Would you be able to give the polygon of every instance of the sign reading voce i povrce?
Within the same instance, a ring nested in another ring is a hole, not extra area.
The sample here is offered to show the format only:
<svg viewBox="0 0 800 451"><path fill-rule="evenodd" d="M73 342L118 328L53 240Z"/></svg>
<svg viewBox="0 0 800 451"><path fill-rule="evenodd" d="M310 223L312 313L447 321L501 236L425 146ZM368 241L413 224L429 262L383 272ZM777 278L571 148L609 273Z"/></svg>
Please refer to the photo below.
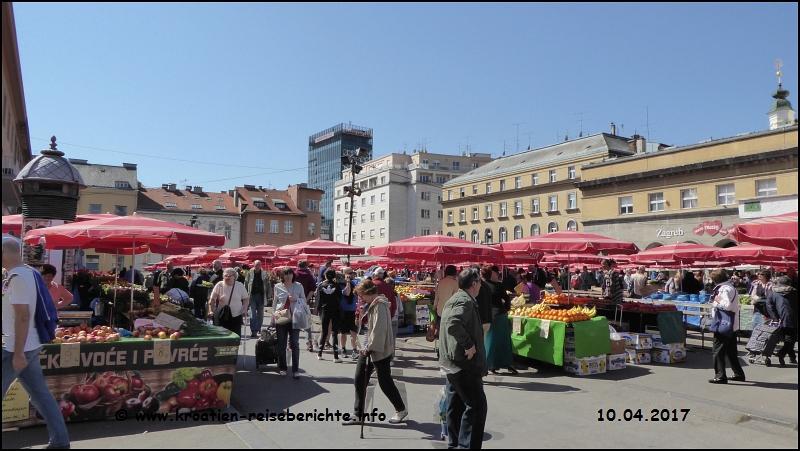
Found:
<svg viewBox="0 0 800 451"><path fill-rule="evenodd" d="M675 230L670 230L658 229L657 232L657 237L664 238L668 238L680 236L684 235L683 229L679 228Z"/></svg>

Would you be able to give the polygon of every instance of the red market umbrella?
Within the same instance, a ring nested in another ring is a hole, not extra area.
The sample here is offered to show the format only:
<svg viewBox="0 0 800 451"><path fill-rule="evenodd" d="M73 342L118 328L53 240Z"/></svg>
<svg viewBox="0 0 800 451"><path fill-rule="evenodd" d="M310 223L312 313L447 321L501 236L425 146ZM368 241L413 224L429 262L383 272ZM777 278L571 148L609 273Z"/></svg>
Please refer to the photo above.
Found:
<svg viewBox="0 0 800 451"><path fill-rule="evenodd" d="M13 232L21 235L23 219L23 214L17 214L15 215L6 215L2 216L2 233L6 233ZM84 215L77 215L75 222L88 221L88 220L103 219L118 217L117 215L109 214L86 214Z"/></svg>
<svg viewBox="0 0 800 451"><path fill-rule="evenodd" d="M717 256L720 248L691 243L676 243L674 244L657 247L643 251L631 257L631 262L637 263L642 262L655 262L665 264L679 262L687 262L689 263L702 260L714 260Z"/></svg>
<svg viewBox="0 0 800 451"><path fill-rule="evenodd" d="M490 247L460 239L436 234L411 238L393 242L386 245L374 247L368 250L369 255L393 258L418 259L432 260L436 263L460 262L466 260L485 260L502 261L503 253Z"/></svg>
<svg viewBox="0 0 800 451"><path fill-rule="evenodd" d="M781 248L796 251L798 250L798 212L791 213L755 220L751 222L735 225L733 230L729 235L736 241L742 243L746 242L748 243Z"/></svg>
<svg viewBox="0 0 800 451"><path fill-rule="evenodd" d="M760 260L769 260L771 259L780 260L784 258L790 259L792 258L797 259L798 255L797 251L793 251L781 248L752 244L742 245L719 249L718 253L720 257L744 262Z"/></svg>
<svg viewBox="0 0 800 451"><path fill-rule="evenodd" d="M256 260L269 259L275 256L278 249L278 247L269 245L260 245L256 246L249 246L243 247L229 251L228 255L233 258L238 258L248 260Z"/></svg>
<svg viewBox="0 0 800 451"><path fill-rule="evenodd" d="M632 254L639 251L638 247L633 243L588 233L573 231L560 231L551 233L523 238L500 244L500 248L507 253L524 253L528 254L541 253L593 253L598 254L603 251L611 253L626 254Z"/></svg>
<svg viewBox="0 0 800 451"><path fill-rule="evenodd" d="M335 255L359 255L364 253L364 247L355 246L319 239L279 247L275 255L287 257L293 257L299 254L318 255L328 256Z"/></svg>
<svg viewBox="0 0 800 451"><path fill-rule="evenodd" d="M602 257L595 254L580 253L578 254L550 254L543 257L542 261L547 263L576 264L589 264L598 265L600 260L606 257Z"/></svg>

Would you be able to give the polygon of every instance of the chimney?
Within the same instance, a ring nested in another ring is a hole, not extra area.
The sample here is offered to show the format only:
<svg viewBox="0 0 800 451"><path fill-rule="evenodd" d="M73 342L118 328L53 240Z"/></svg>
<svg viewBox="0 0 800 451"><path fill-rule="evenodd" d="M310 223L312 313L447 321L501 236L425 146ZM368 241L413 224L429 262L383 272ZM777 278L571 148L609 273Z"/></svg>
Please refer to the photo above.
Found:
<svg viewBox="0 0 800 451"><path fill-rule="evenodd" d="M227 193L230 197L234 197L234 194L235 190L228 190Z"/></svg>
<svg viewBox="0 0 800 451"><path fill-rule="evenodd" d="M169 183L168 190L172 191L176 191L177 189L177 185L175 184L170 184Z"/></svg>
<svg viewBox="0 0 800 451"><path fill-rule="evenodd" d="M611 126L611 133L612 135L616 135L616 127L614 123L612 121Z"/></svg>
<svg viewBox="0 0 800 451"><path fill-rule="evenodd" d="M203 192L203 191L202 187L198 186L194 186L192 192L198 194Z"/></svg>
<svg viewBox="0 0 800 451"><path fill-rule="evenodd" d="M646 141L644 137L640 136L637 141L637 153L646 153Z"/></svg>
<svg viewBox="0 0 800 451"><path fill-rule="evenodd" d="M167 183L163 184L162 185L162 189L167 190L169 190L169 184L165 184Z"/></svg>
<svg viewBox="0 0 800 451"><path fill-rule="evenodd" d="M192 186L186 186L185 190L189 192L192 192Z"/></svg>

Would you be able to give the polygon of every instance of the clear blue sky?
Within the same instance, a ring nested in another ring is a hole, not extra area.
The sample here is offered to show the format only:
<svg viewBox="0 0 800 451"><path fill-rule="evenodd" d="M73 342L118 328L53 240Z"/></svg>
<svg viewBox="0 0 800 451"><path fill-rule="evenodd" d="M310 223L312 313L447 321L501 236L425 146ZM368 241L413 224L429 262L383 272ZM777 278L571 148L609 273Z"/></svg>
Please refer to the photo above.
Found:
<svg viewBox="0 0 800 451"><path fill-rule="evenodd" d="M518 122L520 150L528 147L528 131L534 148L577 136L583 111L583 135L609 131L611 122L624 126L624 135L645 134L649 106L650 140L679 145L766 129L770 95L777 85L775 59L783 59L783 84L797 109L798 3L628 4L189 4L103 4L15 3L15 14L32 144L36 153L54 133L68 156L105 164L139 163L139 180L149 187L168 182L201 185L207 190L222 190L246 183L281 187L307 181L307 136L347 120L374 129L375 156L413 149L425 139L429 152L455 153L468 142L473 151L501 155L505 138L508 152L516 152Z"/></svg>

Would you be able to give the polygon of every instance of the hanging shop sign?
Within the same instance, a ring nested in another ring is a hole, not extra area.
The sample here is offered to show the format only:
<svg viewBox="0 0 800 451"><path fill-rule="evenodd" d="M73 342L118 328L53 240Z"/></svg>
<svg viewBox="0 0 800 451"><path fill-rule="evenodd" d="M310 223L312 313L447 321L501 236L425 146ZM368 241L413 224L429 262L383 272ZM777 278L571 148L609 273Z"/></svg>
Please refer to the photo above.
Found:
<svg viewBox="0 0 800 451"><path fill-rule="evenodd" d="M695 234L699 236L706 234L710 236L715 236L717 235L726 236L732 232L735 228L735 224L725 228L722 227L722 222L718 220L712 221L705 221L692 229Z"/></svg>

